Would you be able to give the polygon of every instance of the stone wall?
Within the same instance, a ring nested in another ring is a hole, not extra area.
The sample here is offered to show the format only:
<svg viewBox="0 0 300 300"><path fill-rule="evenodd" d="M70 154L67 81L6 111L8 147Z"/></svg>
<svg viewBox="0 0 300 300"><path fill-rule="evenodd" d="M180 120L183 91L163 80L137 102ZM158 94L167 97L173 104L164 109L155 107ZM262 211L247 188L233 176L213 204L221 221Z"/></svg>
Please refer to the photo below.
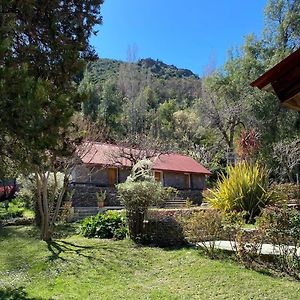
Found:
<svg viewBox="0 0 300 300"><path fill-rule="evenodd" d="M194 189L199 189L203 190L205 187L205 175L195 174L191 174L191 188Z"/></svg>
<svg viewBox="0 0 300 300"><path fill-rule="evenodd" d="M117 193L116 188L112 187L99 187L92 185L76 184L78 185L70 186L70 190L75 190L72 200L73 202L73 207L97 207L98 205L97 201L96 192L102 192L106 191L106 197L104 205L107 206L121 206L119 199L117 197ZM187 199L192 200L193 204L200 205L202 201L202 194L201 190L179 190L177 198L185 200Z"/></svg>
<svg viewBox="0 0 300 300"><path fill-rule="evenodd" d="M73 186L70 187L70 190L75 190L72 200L73 204L71 204L75 207L97 207L98 205L96 194L96 192L102 192L106 191L106 197L104 205L107 206L120 206L120 202L117 198L116 188L112 187L98 187L91 185L78 185L80 184Z"/></svg>
<svg viewBox="0 0 300 300"><path fill-rule="evenodd" d="M89 168L83 165L78 165L72 173L72 182L77 183L87 183L92 185L101 187L105 186L109 186L108 168L105 169L98 167ZM178 172L164 171L162 175L162 182L165 187L173 187L178 189L182 189L186 188L186 174ZM190 177L191 188L196 189L203 190L205 187L205 176L200 174L192 174L191 172ZM118 183L125 182L127 178L130 174L130 169L122 168L118 168Z"/></svg>
<svg viewBox="0 0 300 300"><path fill-rule="evenodd" d="M183 173L173 172L163 172L163 183L165 187L169 186L174 187L178 189L184 189L185 187L185 176L187 176ZM205 176L203 175L194 174L190 174L191 186L192 189L199 189L203 190L205 187Z"/></svg>
<svg viewBox="0 0 300 300"><path fill-rule="evenodd" d="M200 190L180 190L178 191L178 195L177 197L181 199L188 200L188 199L192 201L194 205L201 205L202 201L202 191Z"/></svg>

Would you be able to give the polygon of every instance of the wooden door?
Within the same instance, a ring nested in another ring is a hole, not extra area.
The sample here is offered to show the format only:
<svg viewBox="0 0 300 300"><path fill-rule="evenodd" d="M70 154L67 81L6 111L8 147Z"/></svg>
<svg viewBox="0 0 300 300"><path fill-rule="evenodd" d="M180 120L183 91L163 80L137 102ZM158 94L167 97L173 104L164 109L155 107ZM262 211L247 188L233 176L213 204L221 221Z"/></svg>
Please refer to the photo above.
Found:
<svg viewBox="0 0 300 300"><path fill-rule="evenodd" d="M184 188L186 189L190 189L190 174L184 174Z"/></svg>
<svg viewBox="0 0 300 300"><path fill-rule="evenodd" d="M109 186L114 186L117 182L117 168L108 168L108 180Z"/></svg>
<svg viewBox="0 0 300 300"><path fill-rule="evenodd" d="M155 176L155 180L159 182L161 182L161 172L155 171L154 176Z"/></svg>

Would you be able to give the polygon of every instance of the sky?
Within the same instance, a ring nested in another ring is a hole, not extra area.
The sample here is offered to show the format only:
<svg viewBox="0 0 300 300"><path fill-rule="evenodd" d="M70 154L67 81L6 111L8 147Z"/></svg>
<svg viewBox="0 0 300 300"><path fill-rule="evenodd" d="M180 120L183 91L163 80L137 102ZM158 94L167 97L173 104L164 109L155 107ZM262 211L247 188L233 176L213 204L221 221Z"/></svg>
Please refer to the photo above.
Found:
<svg viewBox="0 0 300 300"><path fill-rule="evenodd" d="M172 64L180 68L187 68L200 76L210 64L220 67L226 60L228 49L242 45L245 35L253 33L260 37L264 22L264 10L267 0L164 0L105 0L102 9L103 25L99 26L97 36L91 38L91 43L95 48L100 58L109 58L127 61L129 47L136 49L137 59L150 57L154 59L158 59L168 64Z"/></svg>

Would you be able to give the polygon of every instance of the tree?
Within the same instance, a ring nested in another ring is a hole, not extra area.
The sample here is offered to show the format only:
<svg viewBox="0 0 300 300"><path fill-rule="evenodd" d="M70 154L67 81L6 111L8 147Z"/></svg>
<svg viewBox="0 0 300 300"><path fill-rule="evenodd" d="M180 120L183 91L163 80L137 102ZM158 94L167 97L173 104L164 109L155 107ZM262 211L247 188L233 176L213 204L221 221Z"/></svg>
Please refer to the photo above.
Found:
<svg viewBox="0 0 300 300"><path fill-rule="evenodd" d="M136 48L129 48L128 53L128 62L120 66L118 84L124 98L125 125L127 129L130 134L144 133L146 125L145 126L146 117L148 106L147 99L148 101L147 94L144 93L146 87L150 85L151 80L149 71L145 69L139 67L136 61Z"/></svg>
<svg viewBox="0 0 300 300"><path fill-rule="evenodd" d="M72 143L67 138L67 130L73 113L80 108L83 98L77 91L76 78L82 71L86 60L95 57L94 49L89 45L89 37L94 33L93 26L101 24L100 7L104 0L68 1L51 0L33 1L7 1L1 3L0 26L0 107L1 114L0 129L1 158L8 156L21 168L35 172L37 181L39 209L42 217L41 235L43 240L50 241L52 233L50 229L50 215L46 190L51 166L56 166L59 161L58 157L66 157L72 153Z"/></svg>
<svg viewBox="0 0 300 300"><path fill-rule="evenodd" d="M108 80L104 83L98 110L99 117L103 120L105 125L109 128L110 132L114 132L117 133L121 131L120 125L122 109L122 96L119 90L118 91L117 83L111 80Z"/></svg>
<svg viewBox="0 0 300 300"><path fill-rule="evenodd" d="M125 207L129 226L129 233L132 240L139 243L143 242L144 224L145 216L149 207L158 203L164 197L165 191L159 182L155 181L151 168L152 163L148 160L141 160L133 166L131 175L127 178L126 182L117 185L118 193L121 200Z"/></svg>
<svg viewBox="0 0 300 300"><path fill-rule="evenodd" d="M299 47L300 41L300 0L269 0L265 10L266 22L264 34L265 39L267 42L269 47L276 52L286 52L282 55L287 55L290 51L294 51ZM281 59L277 55L276 59ZM282 60L285 57L281 57Z"/></svg>
<svg viewBox="0 0 300 300"><path fill-rule="evenodd" d="M155 138L149 135L137 134L133 135L127 135L127 138L122 140L117 141L118 151L108 154L110 155L110 159L113 164L118 164L122 165L123 160L125 159L131 162L132 167L140 161L145 159L149 160L157 158L162 154L170 153L174 148L169 144L164 141L160 140L159 138Z"/></svg>
<svg viewBox="0 0 300 300"><path fill-rule="evenodd" d="M298 137L295 139L288 139L280 141L274 144L273 149L273 156L278 165L277 171L282 178L288 178L288 181L292 183L294 182L294 175L297 170L296 168L299 167L300 161L300 152L299 145L300 141Z"/></svg>
<svg viewBox="0 0 300 300"><path fill-rule="evenodd" d="M199 132L199 126L200 128L199 120L197 116L196 112L190 109L186 109L184 110L180 110L174 113L173 115L175 132L174 131L174 135L180 148L183 149L188 149L199 142L200 135Z"/></svg>
<svg viewBox="0 0 300 300"><path fill-rule="evenodd" d="M168 99L170 100L164 102L159 105L158 110L158 120L160 124L160 131L159 133L163 139L169 136L174 132L174 121L173 116L177 109L176 99Z"/></svg>
<svg viewBox="0 0 300 300"><path fill-rule="evenodd" d="M62 140L66 152L63 152L60 147L59 152L48 150L42 164L32 169L35 177L36 188L35 189L35 193L37 200L37 211L41 233L43 240L50 241L55 228L55 223L59 214L63 198L66 196L72 172L76 166L81 163L82 159L90 152L92 145L90 141L97 141L101 139L101 134L94 124L78 115L73 115L70 126L65 130L65 134Z"/></svg>

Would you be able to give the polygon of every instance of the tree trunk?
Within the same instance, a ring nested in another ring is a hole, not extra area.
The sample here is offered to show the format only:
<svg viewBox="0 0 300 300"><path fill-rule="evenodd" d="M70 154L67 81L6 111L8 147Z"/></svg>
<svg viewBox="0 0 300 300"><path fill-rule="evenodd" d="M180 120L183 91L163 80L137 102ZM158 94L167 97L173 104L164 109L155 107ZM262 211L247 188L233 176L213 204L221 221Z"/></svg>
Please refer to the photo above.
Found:
<svg viewBox="0 0 300 300"><path fill-rule="evenodd" d="M40 228L41 232L41 239L47 242L51 241L52 235L52 234L50 226L50 217L48 199L48 180L49 172L47 175L43 172L38 172L36 173L37 195L37 201L41 218L41 224Z"/></svg>
<svg viewBox="0 0 300 300"><path fill-rule="evenodd" d="M142 241L142 237L144 229L144 219L145 213L137 211L132 211L134 212L129 212L128 219L129 231L130 237L134 242L141 243Z"/></svg>

